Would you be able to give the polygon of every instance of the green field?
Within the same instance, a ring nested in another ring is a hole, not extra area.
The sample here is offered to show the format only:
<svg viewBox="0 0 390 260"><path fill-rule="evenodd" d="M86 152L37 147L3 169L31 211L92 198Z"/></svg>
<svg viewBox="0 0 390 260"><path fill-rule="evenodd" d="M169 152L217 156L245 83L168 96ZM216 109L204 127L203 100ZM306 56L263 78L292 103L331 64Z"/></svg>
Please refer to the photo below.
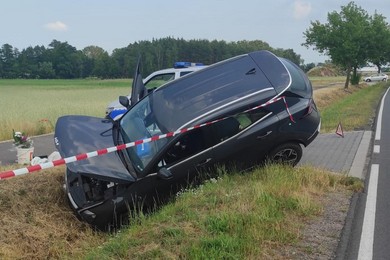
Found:
<svg viewBox="0 0 390 260"><path fill-rule="evenodd" d="M24 132L31 136L45 133L52 132L57 119L63 115L75 114L86 115L101 117L105 117L105 110L109 102L118 98L119 95L125 95L129 94L131 85L131 79L104 80L88 79L83 80L0 80L0 98L1 96L0 109L2 112L0 115L0 141L12 139L12 129Z"/></svg>

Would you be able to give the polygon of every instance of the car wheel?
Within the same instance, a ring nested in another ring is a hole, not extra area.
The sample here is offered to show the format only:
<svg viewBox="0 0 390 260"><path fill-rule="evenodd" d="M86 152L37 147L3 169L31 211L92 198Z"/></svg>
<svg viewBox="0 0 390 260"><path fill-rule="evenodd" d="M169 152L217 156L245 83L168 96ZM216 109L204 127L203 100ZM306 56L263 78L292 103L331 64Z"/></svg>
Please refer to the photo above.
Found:
<svg viewBox="0 0 390 260"><path fill-rule="evenodd" d="M367 79L366 82L371 82L371 80L369 79Z"/></svg>
<svg viewBox="0 0 390 260"><path fill-rule="evenodd" d="M386 81L386 78L383 78L382 81Z"/></svg>
<svg viewBox="0 0 390 260"><path fill-rule="evenodd" d="M299 144L295 143L286 143L278 146L272 150L271 151L268 156L269 160L273 163L277 163L288 164L294 166L299 162L302 156L302 148Z"/></svg>

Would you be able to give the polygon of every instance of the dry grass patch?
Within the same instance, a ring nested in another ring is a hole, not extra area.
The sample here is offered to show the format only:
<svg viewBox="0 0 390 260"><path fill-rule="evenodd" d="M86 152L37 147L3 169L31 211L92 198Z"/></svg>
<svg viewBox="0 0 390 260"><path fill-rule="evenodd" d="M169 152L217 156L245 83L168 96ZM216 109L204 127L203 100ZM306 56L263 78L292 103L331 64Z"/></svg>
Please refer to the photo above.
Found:
<svg viewBox="0 0 390 260"><path fill-rule="evenodd" d="M66 200L65 194L62 189L64 171L64 167L60 167L55 169L49 169L41 172L0 181L0 221L1 225L0 234L0 259L45 259L60 258L66 255L71 256L82 250L87 246L102 244L108 237L103 234L95 232L88 226L77 219L69 207ZM9 170L9 167L1 166L0 171Z"/></svg>

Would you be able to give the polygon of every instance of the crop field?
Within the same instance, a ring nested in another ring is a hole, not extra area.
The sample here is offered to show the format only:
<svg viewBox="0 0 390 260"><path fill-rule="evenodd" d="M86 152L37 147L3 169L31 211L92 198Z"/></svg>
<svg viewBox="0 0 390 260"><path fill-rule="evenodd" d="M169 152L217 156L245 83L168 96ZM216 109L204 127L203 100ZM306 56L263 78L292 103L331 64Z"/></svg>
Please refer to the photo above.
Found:
<svg viewBox="0 0 390 260"><path fill-rule="evenodd" d="M131 79L105 80L85 79L87 80L0 80L0 119L0 141L12 139L12 128L16 131L22 131L31 136L52 132L59 116L73 114L88 115L100 117L104 117L106 108L108 103L116 99L121 95L128 95L131 87Z"/></svg>

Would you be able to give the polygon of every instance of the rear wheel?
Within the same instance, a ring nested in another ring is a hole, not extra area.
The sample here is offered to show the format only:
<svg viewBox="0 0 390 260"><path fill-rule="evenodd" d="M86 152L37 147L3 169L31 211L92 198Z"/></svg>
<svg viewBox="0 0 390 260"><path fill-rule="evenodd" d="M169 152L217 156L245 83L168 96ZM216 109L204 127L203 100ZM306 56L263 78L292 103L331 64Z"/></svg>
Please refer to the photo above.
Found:
<svg viewBox="0 0 390 260"><path fill-rule="evenodd" d="M299 162L302 156L302 149L300 145L296 143L286 143L280 145L273 149L271 151L268 156L268 158L271 162L276 163L288 164L294 166Z"/></svg>

